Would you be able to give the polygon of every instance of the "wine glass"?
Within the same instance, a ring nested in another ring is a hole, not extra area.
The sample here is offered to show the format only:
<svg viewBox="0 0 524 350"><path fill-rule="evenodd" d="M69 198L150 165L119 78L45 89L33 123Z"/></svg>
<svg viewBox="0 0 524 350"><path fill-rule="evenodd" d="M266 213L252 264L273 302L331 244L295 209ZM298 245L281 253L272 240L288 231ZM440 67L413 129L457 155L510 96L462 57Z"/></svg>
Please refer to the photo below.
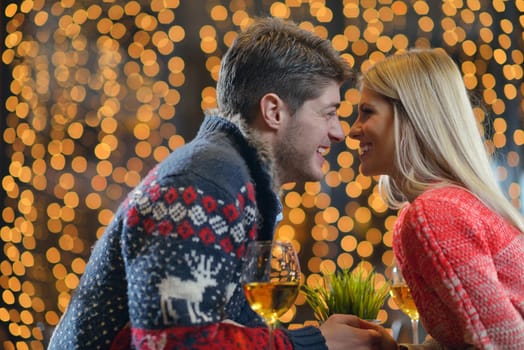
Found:
<svg viewBox="0 0 524 350"><path fill-rule="evenodd" d="M419 344L418 326L419 322L419 314L411 294L410 289L405 280L399 267L395 260L392 266L391 275L392 273L391 282L390 294L394 301L400 309L403 312L410 318L412 329L412 344Z"/></svg>
<svg viewBox="0 0 524 350"><path fill-rule="evenodd" d="M273 350L273 331L278 320L291 306L297 297L299 289L300 269L298 257L292 245L288 242L274 241L255 241L248 244L241 275L241 280L246 298L251 308L263 318L268 327L269 335L269 349Z"/></svg>

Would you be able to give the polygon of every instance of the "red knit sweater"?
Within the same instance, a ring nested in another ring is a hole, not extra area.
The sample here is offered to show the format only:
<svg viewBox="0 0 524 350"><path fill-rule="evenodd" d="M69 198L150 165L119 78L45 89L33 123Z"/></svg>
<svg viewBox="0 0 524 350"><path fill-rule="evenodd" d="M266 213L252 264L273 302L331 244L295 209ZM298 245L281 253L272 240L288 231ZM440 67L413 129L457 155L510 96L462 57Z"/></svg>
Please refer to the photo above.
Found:
<svg viewBox="0 0 524 350"><path fill-rule="evenodd" d="M466 190L454 187L447 187L428 191L420 196L401 212L394 231L394 249L396 257L410 287L422 321L429 334L444 346L455 349L471 346L480 349L524 349L524 235L518 230L488 208L476 197Z"/></svg>

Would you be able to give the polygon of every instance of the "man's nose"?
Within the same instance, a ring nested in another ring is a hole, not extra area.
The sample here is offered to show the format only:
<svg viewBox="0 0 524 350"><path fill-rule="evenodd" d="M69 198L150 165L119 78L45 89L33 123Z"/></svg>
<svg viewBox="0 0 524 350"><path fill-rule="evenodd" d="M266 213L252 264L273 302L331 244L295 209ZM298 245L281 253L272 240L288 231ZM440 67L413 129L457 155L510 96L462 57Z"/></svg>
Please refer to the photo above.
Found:
<svg viewBox="0 0 524 350"><path fill-rule="evenodd" d="M339 142L343 141L345 136L344 131L340 122L337 118L330 129L330 138L332 141Z"/></svg>

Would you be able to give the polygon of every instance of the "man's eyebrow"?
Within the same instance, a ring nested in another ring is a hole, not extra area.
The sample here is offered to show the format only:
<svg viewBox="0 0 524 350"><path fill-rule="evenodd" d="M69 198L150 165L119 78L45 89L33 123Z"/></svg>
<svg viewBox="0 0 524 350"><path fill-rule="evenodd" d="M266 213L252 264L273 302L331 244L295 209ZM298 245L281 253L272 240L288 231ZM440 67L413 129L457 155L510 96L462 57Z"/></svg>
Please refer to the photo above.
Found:
<svg viewBox="0 0 524 350"><path fill-rule="evenodd" d="M328 109L333 108L333 107L338 109L340 107L341 103L339 102L334 102L332 103L331 103L325 106L323 109Z"/></svg>

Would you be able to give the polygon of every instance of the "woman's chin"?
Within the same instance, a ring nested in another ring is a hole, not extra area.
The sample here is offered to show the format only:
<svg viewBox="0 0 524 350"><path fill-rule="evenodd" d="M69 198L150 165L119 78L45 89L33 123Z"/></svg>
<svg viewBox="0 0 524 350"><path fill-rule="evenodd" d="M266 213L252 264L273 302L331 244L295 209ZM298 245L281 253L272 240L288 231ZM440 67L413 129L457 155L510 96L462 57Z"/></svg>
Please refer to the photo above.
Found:
<svg viewBox="0 0 524 350"><path fill-rule="evenodd" d="M380 175L382 174L372 169L362 166L361 165L360 172L361 174L365 176L373 176Z"/></svg>

